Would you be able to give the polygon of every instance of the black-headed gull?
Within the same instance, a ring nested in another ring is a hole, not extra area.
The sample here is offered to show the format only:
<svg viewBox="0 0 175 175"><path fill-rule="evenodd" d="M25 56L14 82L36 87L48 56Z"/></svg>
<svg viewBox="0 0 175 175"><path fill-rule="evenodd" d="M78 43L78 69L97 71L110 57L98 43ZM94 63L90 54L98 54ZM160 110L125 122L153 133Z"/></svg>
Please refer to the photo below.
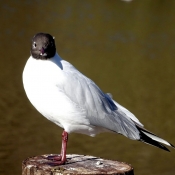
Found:
<svg viewBox="0 0 175 175"><path fill-rule="evenodd" d="M64 129L62 136L62 147L60 156L55 159L55 165L64 164L66 160L66 150L68 138L68 133L74 132L94 136L102 132L113 132L121 134L133 140L141 141L155 146L165 150L169 151L163 144L174 147L172 144L145 129L138 119L128 110L113 100L111 94L105 94L95 83L80 72L71 64L60 57L57 53L54 39L50 34L42 33L38 33L32 38L31 54L25 66L23 73L23 85L28 98L35 108L45 117Z"/></svg>

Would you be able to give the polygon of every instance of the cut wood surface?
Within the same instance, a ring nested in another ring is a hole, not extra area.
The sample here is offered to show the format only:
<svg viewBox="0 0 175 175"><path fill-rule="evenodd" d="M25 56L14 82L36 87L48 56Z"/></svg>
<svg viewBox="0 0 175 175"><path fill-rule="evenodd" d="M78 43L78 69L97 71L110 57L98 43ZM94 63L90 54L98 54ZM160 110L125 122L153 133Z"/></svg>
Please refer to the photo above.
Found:
<svg viewBox="0 0 175 175"><path fill-rule="evenodd" d="M85 155L77 155L75 154L67 155L67 160L65 165L54 166L49 165L55 162L53 161L55 160L48 160L47 157L50 156L59 156L55 154L46 154L48 155L43 155L39 156L31 157L28 158L22 162L22 175L58 175L65 174L69 175L78 174L90 174L94 175L99 174L105 174L126 175L134 175L134 173L133 168L129 164L122 162L107 160L101 158Z"/></svg>

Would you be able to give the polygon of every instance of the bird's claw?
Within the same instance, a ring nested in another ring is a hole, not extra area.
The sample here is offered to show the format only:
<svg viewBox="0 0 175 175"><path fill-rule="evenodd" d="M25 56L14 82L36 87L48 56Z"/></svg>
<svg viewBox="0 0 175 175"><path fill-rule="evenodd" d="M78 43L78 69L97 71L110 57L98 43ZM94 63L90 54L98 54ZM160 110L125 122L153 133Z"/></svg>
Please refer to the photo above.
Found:
<svg viewBox="0 0 175 175"><path fill-rule="evenodd" d="M65 161L53 161L55 162L50 162L44 163L50 166L55 166L64 165L65 163Z"/></svg>
<svg viewBox="0 0 175 175"><path fill-rule="evenodd" d="M54 156L47 156L47 160L57 161L61 161L62 157L63 156L52 155Z"/></svg>

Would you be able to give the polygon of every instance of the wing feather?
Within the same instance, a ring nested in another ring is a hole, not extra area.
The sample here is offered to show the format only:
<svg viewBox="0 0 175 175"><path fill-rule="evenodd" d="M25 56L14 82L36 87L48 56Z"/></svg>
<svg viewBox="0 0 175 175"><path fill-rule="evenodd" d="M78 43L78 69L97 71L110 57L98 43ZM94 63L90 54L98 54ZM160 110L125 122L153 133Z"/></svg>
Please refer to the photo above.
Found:
<svg viewBox="0 0 175 175"><path fill-rule="evenodd" d="M102 127L115 132L122 134L131 139L136 139L138 140L140 138L139 133L134 123L125 111L122 110L121 106L114 102L110 96L102 92L102 90L91 80L85 76L76 69L69 63L65 61L64 62L63 66L64 65L63 69L65 73L65 82L70 82L68 86L66 83L63 85L65 94L81 108L85 110L86 116L90 122L91 125ZM71 92L73 91L74 93Z"/></svg>

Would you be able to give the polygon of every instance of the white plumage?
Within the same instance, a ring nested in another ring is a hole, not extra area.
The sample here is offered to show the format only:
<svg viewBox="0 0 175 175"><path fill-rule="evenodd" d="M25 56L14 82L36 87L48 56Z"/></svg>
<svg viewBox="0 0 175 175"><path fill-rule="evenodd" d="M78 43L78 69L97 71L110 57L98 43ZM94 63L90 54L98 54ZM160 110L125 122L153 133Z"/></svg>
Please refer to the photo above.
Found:
<svg viewBox="0 0 175 175"><path fill-rule="evenodd" d="M31 56L27 62L23 74L23 81L25 90L28 97L30 101L39 112L48 119L65 129L67 133L76 132L81 133L93 136L98 133L103 132L108 130L117 132L125 135L133 139L139 139L139 133L137 130L133 121L137 122L140 125L142 125L135 116L123 107L118 104L115 106L111 98L108 94L104 94L96 85L95 83L86 77L82 74L69 63L61 59L57 53L53 58L46 60L36 60ZM127 132L127 127L131 125L130 131ZM113 110L114 107L117 110ZM123 126L119 123L124 124Z"/></svg>
<svg viewBox="0 0 175 175"><path fill-rule="evenodd" d="M143 128L143 126L140 122L131 112L113 100L111 95L103 93L97 85L91 80L78 71L77 69L68 62L64 60L55 52L51 58L44 58L51 53L47 52L48 47L51 50L54 45L53 40L49 46L48 42L51 41L43 34L38 35L34 36L31 52L32 53L25 66L23 73L23 84L28 98L35 108L45 117L64 129L68 133L74 132L94 136L99 133L104 132L114 132L119 133L131 139L145 142L166 150L169 150L164 146L161 143L165 144L169 146L174 146Z"/></svg>

